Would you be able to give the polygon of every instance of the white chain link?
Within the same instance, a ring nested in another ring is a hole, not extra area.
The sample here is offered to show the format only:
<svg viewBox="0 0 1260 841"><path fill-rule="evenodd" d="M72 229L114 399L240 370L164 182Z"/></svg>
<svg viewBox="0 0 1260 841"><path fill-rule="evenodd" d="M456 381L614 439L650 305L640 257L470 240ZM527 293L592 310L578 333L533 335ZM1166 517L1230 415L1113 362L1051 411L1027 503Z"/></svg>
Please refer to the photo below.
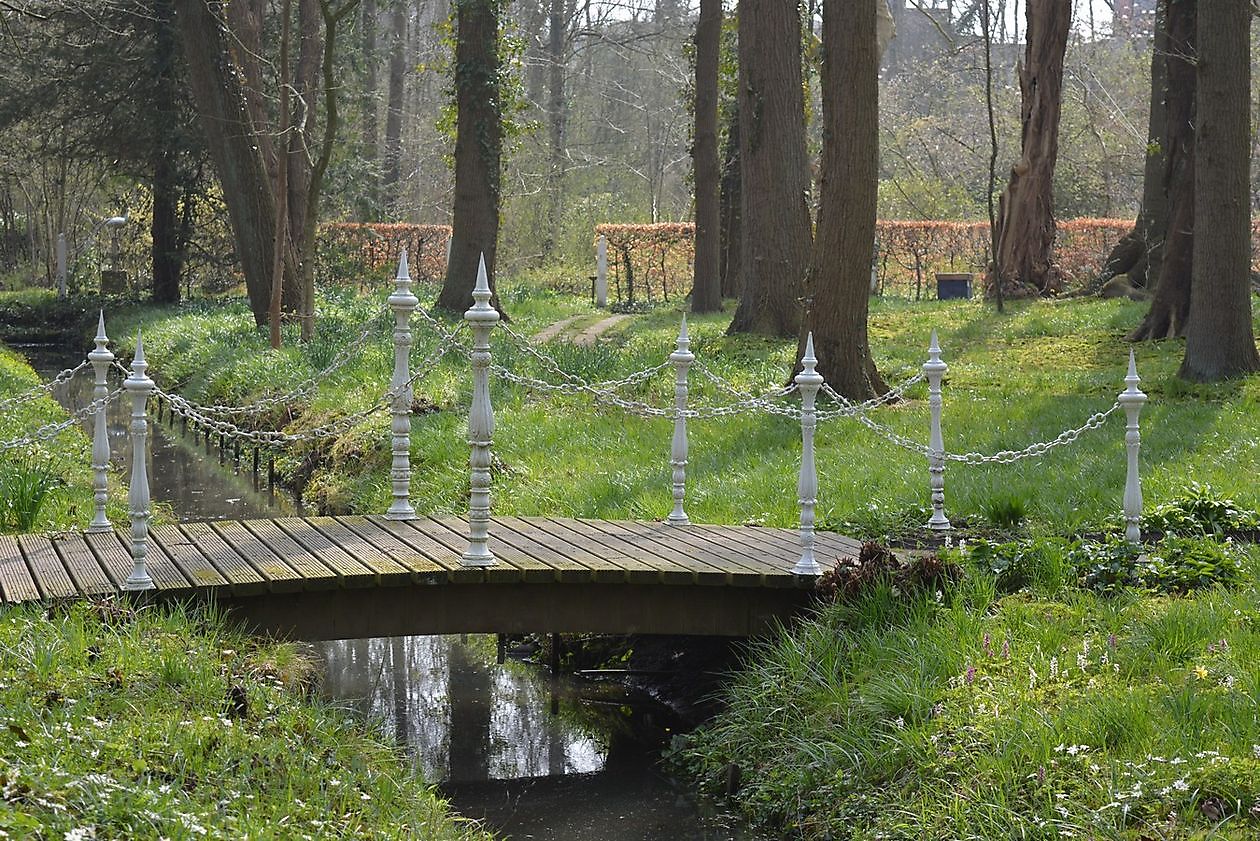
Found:
<svg viewBox="0 0 1260 841"><path fill-rule="evenodd" d="M821 422L839 418L854 417L888 404L902 400L909 389L925 379L925 375L920 371L889 391L861 403L856 404L838 392L830 384L823 382L822 392L831 399L842 405L839 409L818 411L818 420Z"/></svg>
<svg viewBox="0 0 1260 841"><path fill-rule="evenodd" d="M990 464L1010 464L1023 459L1040 456L1058 447L1073 443L1085 432L1101 427L1110 416L1120 408L1118 401L1108 409L1090 416L1081 426L1064 431L1050 441L1033 443L1020 450L1005 450L990 454L971 452L960 454L947 452L937 453L928 446L893 431L862 414L853 416L863 425L888 441L926 458L941 457L949 461L971 465Z"/></svg>
<svg viewBox="0 0 1260 841"><path fill-rule="evenodd" d="M565 371L555 359L535 348L528 338L518 333L506 324L501 324L502 331L513 340L513 345L519 350L534 358L551 371L565 380L567 385L586 391L605 391L637 385L672 367L673 363L667 360L658 365L635 372L617 380L611 380L592 383L575 374ZM546 385L536 385L532 387L552 391L561 391L566 387L539 380L533 382Z"/></svg>
<svg viewBox="0 0 1260 841"><path fill-rule="evenodd" d="M168 401L173 413L197 424L205 430L218 435L244 441L248 444L264 446L280 446L322 439L344 432L384 409L391 408L396 397L432 370L443 356L459 345L457 339L458 331L453 331L422 362L415 366L413 375L398 388L390 387L369 407L334 420L324 425L295 433L256 429L243 429L231 422L199 411L199 407L179 395L155 388L154 393Z"/></svg>
<svg viewBox="0 0 1260 841"><path fill-rule="evenodd" d="M35 399L45 394L49 394L58 386L72 379L79 373L91 367L89 362L83 361L77 367L63 370L52 379L47 382L38 384L23 392L0 399L0 412L6 411Z"/></svg>
<svg viewBox="0 0 1260 841"><path fill-rule="evenodd" d="M66 420L46 424L34 430L28 435L19 438L0 441L0 453L23 448L28 448L51 439L74 426L95 413L122 393L122 389L117 389L97 399L72 413Z"/></svg>

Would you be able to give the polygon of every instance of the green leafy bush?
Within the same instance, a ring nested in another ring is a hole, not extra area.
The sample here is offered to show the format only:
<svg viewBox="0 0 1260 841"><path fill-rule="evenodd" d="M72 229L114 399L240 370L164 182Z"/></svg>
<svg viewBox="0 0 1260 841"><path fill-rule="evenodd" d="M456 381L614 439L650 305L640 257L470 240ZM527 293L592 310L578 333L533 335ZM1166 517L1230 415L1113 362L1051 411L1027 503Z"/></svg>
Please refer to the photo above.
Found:
<svg viewBox="0 0 1260 841"><path fill-rule="evenodd" d="M1142 518L1143 531L1153 531L1165 534L1206 534L1220 537L1260 529L1260 513L1242 507L1232 499L1218 495L1210 485L1191 482L1185 493L1155 508Z"/></svg>

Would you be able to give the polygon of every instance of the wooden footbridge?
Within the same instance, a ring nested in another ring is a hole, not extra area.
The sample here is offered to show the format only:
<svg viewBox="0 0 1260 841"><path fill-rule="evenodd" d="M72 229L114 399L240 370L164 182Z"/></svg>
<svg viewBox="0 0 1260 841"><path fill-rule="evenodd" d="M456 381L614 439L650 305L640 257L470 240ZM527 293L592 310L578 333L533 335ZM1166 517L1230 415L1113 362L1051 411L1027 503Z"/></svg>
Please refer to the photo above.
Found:
<svg viewBox="0 0 1260 841"><path fill-rule="evenodd" d="M356 516L161 525L150 531L146 566L155 586L148 597L215 601L254 630L291 638L330 639L456 632L664 633L742 636L755 634L805 608L814 578L790 572L800 556L799 533L785 529L511 517L492 518L488 546L499 562L482 568L463 564L470 523L459 517L423 517L406 521ZM130 532L0 536L0 601L7 603L111 595L123 588L134 566ZM816 547L822 558L856 554L855 540L819 532Z"/></svg>

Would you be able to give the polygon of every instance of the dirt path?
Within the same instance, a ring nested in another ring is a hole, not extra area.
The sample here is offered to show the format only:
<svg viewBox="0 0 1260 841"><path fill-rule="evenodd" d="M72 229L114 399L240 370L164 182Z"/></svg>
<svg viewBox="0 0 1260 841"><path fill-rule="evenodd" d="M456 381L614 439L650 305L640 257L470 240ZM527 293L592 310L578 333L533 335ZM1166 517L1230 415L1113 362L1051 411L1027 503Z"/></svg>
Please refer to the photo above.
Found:
<svg viewBox="0 0 1260 841"><path fill-rule="evenodd" d="M541 343L558 339L568 340L580 346L590 346L611 329L632 316L626 314L617 314L606 317L580 329L572 327L587 317L580 315L572 316L552 324L532 337L532 342Z"/></svg>

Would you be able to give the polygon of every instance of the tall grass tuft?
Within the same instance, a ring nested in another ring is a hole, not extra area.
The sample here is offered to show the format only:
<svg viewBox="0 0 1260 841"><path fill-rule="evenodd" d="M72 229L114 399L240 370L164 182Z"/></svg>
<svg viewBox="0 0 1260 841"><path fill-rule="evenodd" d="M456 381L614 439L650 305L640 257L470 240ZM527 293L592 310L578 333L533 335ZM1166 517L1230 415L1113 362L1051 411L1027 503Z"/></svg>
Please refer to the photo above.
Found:
<svg viewBox="0 0 1260 841"><path fill-rule="evenodd" d="M28 532L34 529L45 505L57 491L66 485L64 478L54 470L47 458L37 454L28 454L0 460L0 532Z"/></svg>

